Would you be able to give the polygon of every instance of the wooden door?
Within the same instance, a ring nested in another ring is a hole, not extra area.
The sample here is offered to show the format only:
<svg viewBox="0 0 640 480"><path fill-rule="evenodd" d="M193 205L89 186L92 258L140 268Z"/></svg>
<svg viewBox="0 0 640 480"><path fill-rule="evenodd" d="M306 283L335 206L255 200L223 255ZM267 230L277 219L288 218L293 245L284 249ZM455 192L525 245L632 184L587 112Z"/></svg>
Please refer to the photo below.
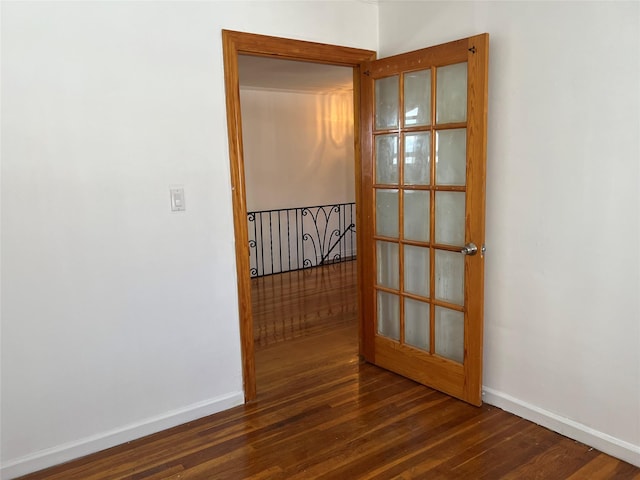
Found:
<svg viewBox="0 0 640 480"><path fill-rule="evenodd" d="M475 405L481 405L482 365L485 187L488 33L425 49L369 62L361 69L362 101L362 225L358 233L364 236L362 253L362 352L366 360Z"/></svg>

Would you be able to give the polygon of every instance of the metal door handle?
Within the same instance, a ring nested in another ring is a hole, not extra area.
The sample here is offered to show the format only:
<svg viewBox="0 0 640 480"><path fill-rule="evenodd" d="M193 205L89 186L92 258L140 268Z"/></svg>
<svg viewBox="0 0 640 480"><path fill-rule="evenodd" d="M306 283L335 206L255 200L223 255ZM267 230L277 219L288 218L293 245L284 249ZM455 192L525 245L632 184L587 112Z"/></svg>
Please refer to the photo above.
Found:
<svg viewBox="0 0 640 480"><path fill-rule="evenodd" d="M466 255L472 256L476 254L478 250L477 246L473 243L472 242L468 243L462 248L460 252Z"/></svg>

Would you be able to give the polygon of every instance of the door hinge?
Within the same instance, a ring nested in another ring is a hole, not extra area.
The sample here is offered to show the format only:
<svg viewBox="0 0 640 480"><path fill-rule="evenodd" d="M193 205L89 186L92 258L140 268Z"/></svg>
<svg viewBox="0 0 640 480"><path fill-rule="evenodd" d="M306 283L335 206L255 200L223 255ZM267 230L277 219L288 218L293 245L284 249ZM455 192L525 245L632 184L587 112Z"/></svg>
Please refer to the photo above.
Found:
<svg viewBox="0 0 640 480"><path fill-rule="evenodd" d="M471 51L470 52L475 54L476 52L476 48L477 47L473 46L467 50Z"/></svg>

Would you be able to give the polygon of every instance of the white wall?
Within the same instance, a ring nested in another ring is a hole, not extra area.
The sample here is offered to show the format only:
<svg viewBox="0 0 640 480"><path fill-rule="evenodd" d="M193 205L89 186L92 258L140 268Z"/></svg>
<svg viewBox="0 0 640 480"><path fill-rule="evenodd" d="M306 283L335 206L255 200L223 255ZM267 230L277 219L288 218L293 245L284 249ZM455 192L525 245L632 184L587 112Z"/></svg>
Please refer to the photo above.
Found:
<svg viewBox="0 0 640 480"><path fill-rule="evenodd" d="M315 93L242 88L241 93L243 132L243 142L248 211L355 202L355 193L353 133L353 92Z"/></svg>
<svg viewBox="0 0 640 480"><path fill-rule="evenodd" d="M2 478L10 478L241 403L242 387L221 41L222 28L376 49L377 7L364 2L281 2L233 2L2 2L2 430ZM185 186L187 212L169 214L169 185Z"/></svg>
<svg viewBox="0 0 640 480"><path fill-rule="evenodd" d="M379 58L487 31L491 34L490 65L487 203L487 236L484 382L487 400L640 465L640 238L639 168L640 148L640 4L634 2L579 3L575 2L380 2Z"/></svg>
<svg viewBox="0 0 640 480"><path fill-rule="evenodd" d="M268 90L247 87L241 89L245 178L248 212L255 211L328 205L355 202L353 91L315 91ZM301 210L256 214L249 223L250 267L257 276L302 268L309 260L313 266L321 263L325 256L339 255L343 258L355 255L355 238L349 234L340 240L340 235L355 217L355 208L345 205L337 212L332 208L313 209L303 216Z"/></svg>

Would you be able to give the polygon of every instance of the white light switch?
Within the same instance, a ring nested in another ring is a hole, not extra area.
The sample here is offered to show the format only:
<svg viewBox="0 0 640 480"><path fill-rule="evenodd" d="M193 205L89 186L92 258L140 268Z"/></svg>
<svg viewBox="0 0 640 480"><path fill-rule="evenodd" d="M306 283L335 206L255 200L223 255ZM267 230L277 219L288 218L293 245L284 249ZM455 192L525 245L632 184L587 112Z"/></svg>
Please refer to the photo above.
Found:
<svg viewBox="0 0 640 480"><path fill-rule="evenodd" d="M176 212L185 210L185 201L184 188L180 187L181 188L170 188L171 207L171 211Z"/></svg>

